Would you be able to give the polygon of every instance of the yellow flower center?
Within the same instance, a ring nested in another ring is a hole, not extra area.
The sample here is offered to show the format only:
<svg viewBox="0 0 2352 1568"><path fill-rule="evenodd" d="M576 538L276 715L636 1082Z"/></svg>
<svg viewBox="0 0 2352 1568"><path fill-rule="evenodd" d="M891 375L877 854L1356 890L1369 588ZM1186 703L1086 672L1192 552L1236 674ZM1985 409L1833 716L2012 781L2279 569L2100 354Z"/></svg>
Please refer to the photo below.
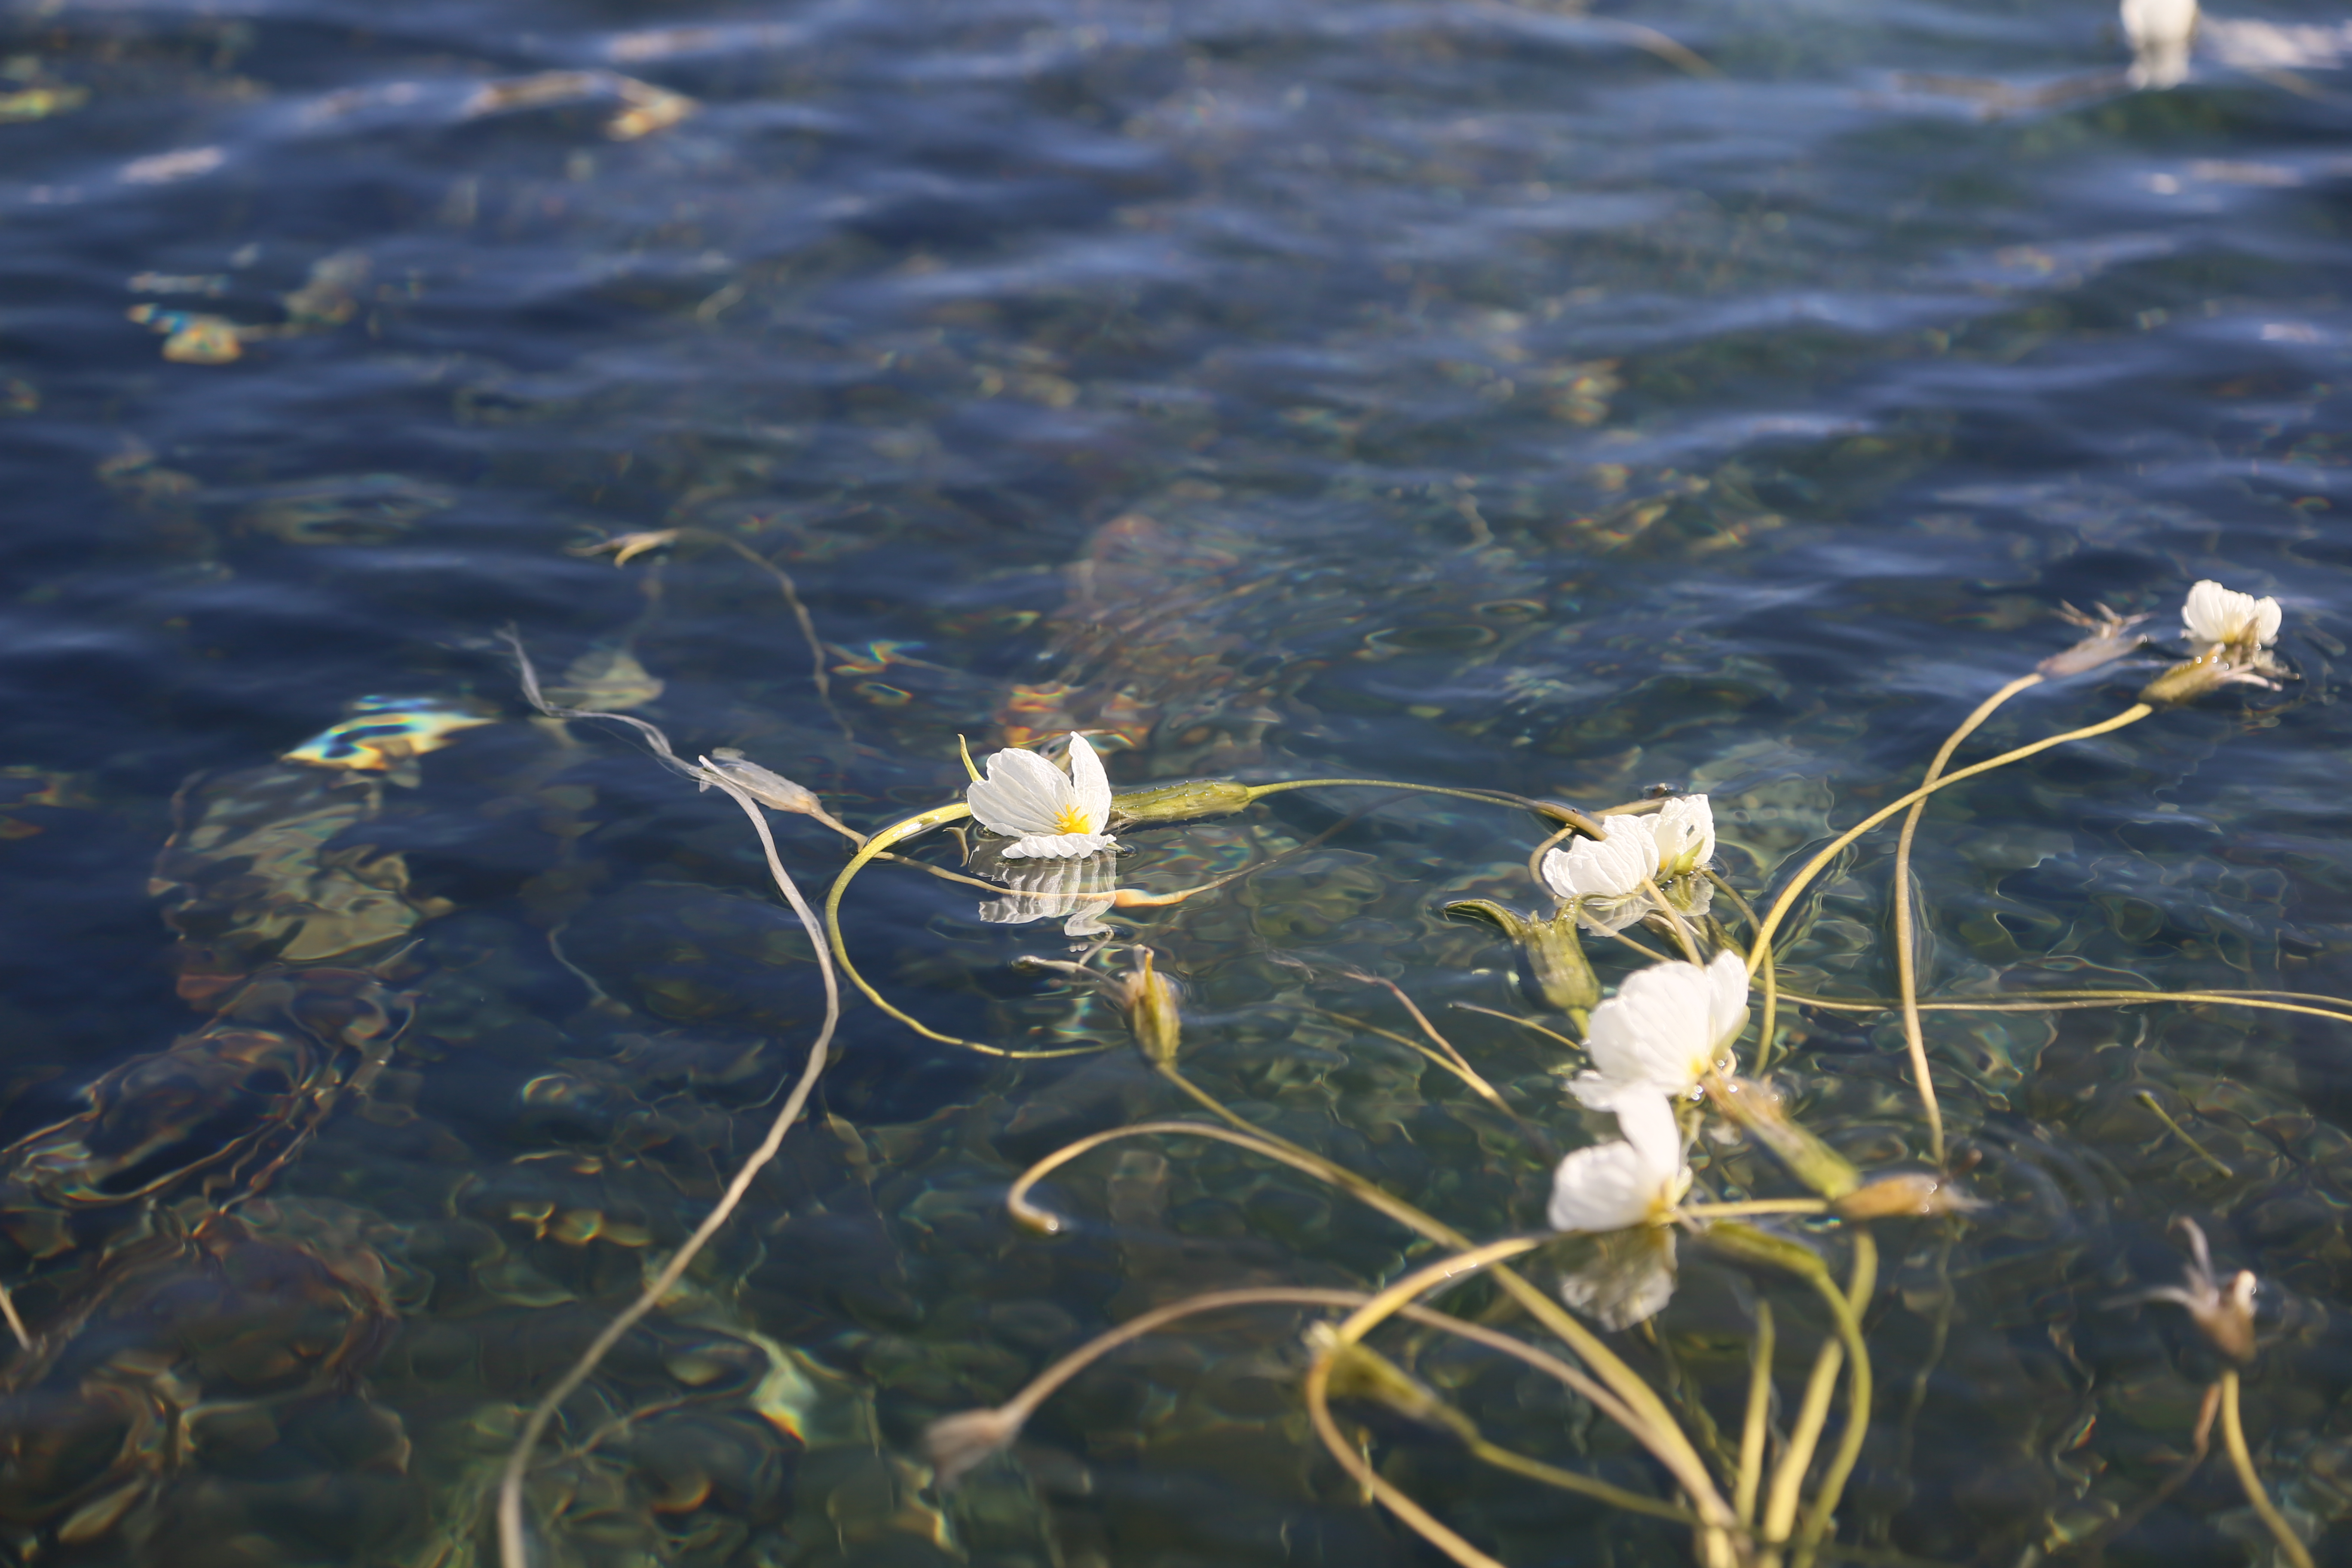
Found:
<svg viewBox="0 0 2352 1568"><path fill-rule="evenodd" d="M1084 835L1091 831L1082 807L1074 803L1063 805L1058 809L1055 820L1055 833L1063 835Z"/></svg>

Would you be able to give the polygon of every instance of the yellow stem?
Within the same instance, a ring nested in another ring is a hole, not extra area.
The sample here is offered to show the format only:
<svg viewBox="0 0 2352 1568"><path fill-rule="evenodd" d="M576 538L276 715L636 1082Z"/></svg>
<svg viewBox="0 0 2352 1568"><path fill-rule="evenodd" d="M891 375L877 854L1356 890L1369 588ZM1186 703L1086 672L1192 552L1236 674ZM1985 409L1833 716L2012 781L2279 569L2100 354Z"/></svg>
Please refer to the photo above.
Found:
<svg viewBox="0 0 2352 1568"><path fill-rule="evenodd" d="M2231 1168L2209 1152L2193 1137L2179 1125L2163 1109L2153 1093L2144 1089L2137 1092L2135 1097L2160 1121L2162 1124L2200 1157L2216 1169L2224 1178L2234 1179L2235 1173Z"/></svg>
<svg viewBox="0 0 2352 1568"><path fill-rule="evenodd" d="M1916 997L1916 974L1909 869L1913 841L1927 801L1923 796L1909 807L1899 834L1894 870L1894 905L1898 993L1902 1005L1906 1038L1915 1080L1928 1123L1932 1163L1939 1169L1945 1164L1944 1127L1925 1046ZM2042 675L2032 674L2013 680L1988 698L1945 740L1927 769L1922 784L1930 787L1937 782L1958 745L2011 697L2042 681Z"/></svg>
<svg viewBox="0 0 2352 1568"><path fill-rule="evenodd" d="M2221 1372L2221 1415L2225 1445L2249 1502L2294 1568L2313 1568L2313 1560L2308 1550L2264 1492L2246 1442L2240 1417L2239 1373L2231 1366Z"/></svg>
<svg viewBox="0 0 2352 1568"><path fill-rule="evenodd" d="M931 1029L888 1002L858 971L847 953L839 917L840 903L850 881L865 866L894 846L929 828L971 816L969 805L955 802L904 819L873 835L840 871L828 892L824 913L830 949L842 973L880 1010L922 1037L992 1056L1018 1059L1042 1059L1093 1053L1109 1047L1098 1046L1034 1051L1013 1050L965 1039Z"/></svg>
<svg viewBox="0 0 2352 1568"><path fill-rule="evenodd" d="M1449 1005L1455 1009L1475 1012L1501 1018L1520 1026L1574 1049L1583 1049L1581 1042L1558 1033L1541 1025L1503 1011L1468 1003L1455 1002Z"/></svg>
<svg viewBox="0 0 2352 1568"><path fill-rule="evenodd" d="M1943 789L2061 744L2108 733L2148 716L2155 710L2143 701L2104 721L2032 742L1948 774L1903 796L1864 819L1815 855L1783 890L1765 918L1749 952L1748 966L1751 975L1760 962L1759 954L1769 951L1772 936L1804 888L1842 849L1912 804Z"/></svg>
<svg viewBox="0 0 2352 1568"><path fill-rule="evenodd" d="M1857 1227L1853 1234L1853 1259L1847 1290L1842 1298L1822 1280L1823 1294L1832 1306L1851 1364L1848 1373L1845 1428L1799 1531L1796 1568L1808 1568L1830 1526L1867 1435L1874 1400L1873 1368L1860 1330L1860 1316L1874 1289L1878 1258L1874 1237L1867 1228Z"/></svg>
<svg viewBox="0 0 2352 1568"><path fill-rule="evenodd" d="M1702 963L1696 942L1680 912L1671 905L1654 877L1643 877L1642 887L1668 922L1670 931L1685 960L1695 965Z"/></svg>
<svg viewBox="0 0 2352 1568"><path fill-rule="evenodd" d="M1744 1526L1753 1524L1769 1426L1772 1363L1775 1342L1773 1318L1769 1302L1759 1300L1756 1308L1757 1328L1751 1349L1750 1380L1743 1427L1739 1463L1733 1501L1738 1521Z"/></svg>
<svg viewBox="0 0 2352 1568"><path fill-rule="evenodd" d="M2168 992L2117 989L2053 990L2033 993L2034 999L2000 1002L1937 1001L1918 1003L1922 1011L1979 1012L2032 1012L2094 1009L2098 1007L2171 1003L2205 1005L2236 1005L2352 1022L2352 1003L2338 1003L2336 1008L2316 1008L2270 999L2275 995L2301 994L2218 991ZM1782 994L1794 1004L1845 1012L1882 1012L1893 1010L1896 1005L1892 999L1819 997L1786 992Z"/></svg>

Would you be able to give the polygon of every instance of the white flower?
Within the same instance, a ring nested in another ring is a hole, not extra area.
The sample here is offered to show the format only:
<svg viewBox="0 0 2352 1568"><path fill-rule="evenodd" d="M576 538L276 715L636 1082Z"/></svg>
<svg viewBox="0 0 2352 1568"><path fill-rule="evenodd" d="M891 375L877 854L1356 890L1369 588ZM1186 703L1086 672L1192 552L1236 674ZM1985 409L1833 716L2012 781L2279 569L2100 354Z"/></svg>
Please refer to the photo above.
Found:
<svg viewBox="0 0 2352 1568"><path fill-rule="evenodd" d="M1654 964L1629 976L1614 995L1592 1010L1585 1043L1596 1071L1581 1075L1570 1087L1581 1100L1597 1108L1608 1108L1619 1087L1643 1084L1669 1096L1686 1095L1721 1059L1746 1024L1748 984L1744 964L1735 954L1720 953L1705 968L1683 961Z"/></svg>
<svg viewBox="0 0 2352 1568"><path fill-rule="evenodd" d="M1653 906L1643 888L1645 879L1663 883L1689 875L1711 860L1716 846L1711 811L1706 795L1693 795L1667 801L1659 812L1643 816L1603 817L1604 839L1576 837L1566 849L1549 850L1541 864L1542 879L1558 899L1578 901L1580 917L1588 929L1612 933L1647 915ZM1675 902L1688 914L1705 913L1712 889L1701 883L1676 894Z"/></svg>
<svg viewBox="0 0 2352 1568"><path fill-rule="evenodd" d="M1646 817L1613 816L1601 819L1606 838L1597 840L1578 836L1566 849L1549 850L1541 864L1542 877L1554 894L1560 899L1591 898L1611 899L1639 892L1644 881L1657 875L1658 847Z"/></svg>
<svg viewBox="0 0 2352 1568"><path fill-rule="evenodd" d="M1670 798L1652 819L1661 880L1690 874L1710 863L1717 847L1710 804L1704 794Z"/></svg>
<svg viewBox="0 0 2352 1568"><path fill-rule="evenodd" d="M2281 625L2282 610L2275 597L2255 598L2250 595L2230 591L2212 580L2198 582L2190 590L2183 608L2184 637L2191 640L2200 655L2220 646L2250 656L2274 643Z"/></svg>
<svg viewBox="0 0 2352 1568"><path fill-rule="evenodd" d="M1102 832L1109 816L1111 794L1103 765L1084 735L1072 733L1068 747L1069 775L1033 752L1013 748L992 753L985 763L986 777L969 785L968 801L974 817L987 829L1016 839L1000 851L1004 858L1078 858L1115 847L1115 839Z"/></svg>
<svg viewBox="0 0 2352 1568"><path fill-rule="evenodd" d="M2135 57L2127 79L2134 89L2168 89L2179 85L2189 74L2191 42L2199 23L2199 0L2120 0L2120 21Z"/></svg>
<svg viewBox="0 0 2352 1568"><path fill-rule="evenodd" d="M1550 1226L1559 1231L1602 1232L1664 1223L1691 1181L1673 1107L1665 1096L1645 1084L1618 1084L1601 1099L1587 1098L1587 1103L1615 1111L1624 1138L1580 1150L1567 1156L1557 1168L1548 1214Z"/></svg>
<svg viewBox="0 0 2352 1568"><path fill-rule="evenodd" d="M1098 918L1115 902L1117 856L1105 853L1073 860L1049 859L1032 865L998 867L992 874L1007 884L1006 897L979 907L979 918L992 923L1019 924L1045 919L1065 919L1064 933L1076 940L1104 935L1112 930Z"/></svg>

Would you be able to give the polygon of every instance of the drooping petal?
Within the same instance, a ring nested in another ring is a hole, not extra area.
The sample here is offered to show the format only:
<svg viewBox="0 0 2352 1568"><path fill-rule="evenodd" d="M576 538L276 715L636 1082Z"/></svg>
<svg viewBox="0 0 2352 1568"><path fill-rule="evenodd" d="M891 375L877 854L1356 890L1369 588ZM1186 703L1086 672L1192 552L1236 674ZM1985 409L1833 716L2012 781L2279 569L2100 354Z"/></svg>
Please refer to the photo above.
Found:
<svg viewBox="0 0 2352 1568"><path fill-rule="evenodd" d="M1073 731L1068 746L1069 781L1078 814L1088 835L1099 835L1108 820L1112 793L1101 760L1085 735Z"/></svg>
<svg viewBox="0 0 2352 1568"><path fill-rule="evenodd" d="M2275 597L2266 596L2256 602L2254 626L2256 646L2263 647L2270 647L2275 642L2282 622L2282 609Z"/></svg>
<svg viewBox="0 0 2352 1568"><path fill-rule="evenodd" d="M1574 838L1566 849L1549 850L1541 865L1545 882L1558 898L1618 898L1639 891L1643 881L1655 874L1658 865L1656 842L1640 818L1612 817L1603 819L1605 839Z"/></svg>
<svg viewBox="0 0 2352 1568"><path fill-rule="evenodd" d="M1686 874L1710 862L1716 850L1716 840L1710 804L1705 795L1678 797L1666 802L1652 820L1656 847L1657 874L1663 878Z"/></svg>
<svg viewBox="0 0 2352 1568"><path fill-rule="evenodd" d="M2204 643L2221 643L2229 640L2230 600L2240 597L2211 580L2201 580L2193 585L2185 601L2182 612L2184 635L2195 641Z"/></svg>
<svg viewBox="0 0 2352 1568"><path fill-rule="evenodd" d="M966 798L976 820L992 831L1011 836L1058 834L1060 812L1075 799L1072 784L1052 763L1032 752L1014 748L993 752L984 763L986 777L969 785Z"/></svg>
<svg viewBox="0 0 2352 1568"><path fill-rule="evenodd" d="M1639 1156L1649 1177L1663 1189L1670 1187L1682 1167L1683 1142L1671 1102L1650 1085L1628 1086L1610 1098L1608 1108L1616 1114L1622 1135Z"/></svg>
<svg viewBox="0 0 2352 1568"><path fill-rule="evenodd" d="M1027 834L1002 847L999 853L1005 859L1030 858L1073 859L1095 855L1116 846L1115 837L1099 834L1062 834L1046 832Z"/></svg>

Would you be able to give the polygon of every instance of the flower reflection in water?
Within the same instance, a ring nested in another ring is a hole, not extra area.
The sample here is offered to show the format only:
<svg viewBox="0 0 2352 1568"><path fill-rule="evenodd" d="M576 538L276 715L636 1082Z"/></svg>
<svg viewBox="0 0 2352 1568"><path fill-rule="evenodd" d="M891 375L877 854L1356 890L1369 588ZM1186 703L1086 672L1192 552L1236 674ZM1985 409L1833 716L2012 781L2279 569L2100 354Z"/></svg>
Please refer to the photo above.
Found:
<svg viewBox="0 0 2352 1568"><path fill-rule="evenodd" d="M1116 853L1104 852L1076 859L1039 859L1022 862L1000 859L986 868L985 874L1006 884L1006 896L979 907L979 917L992 923L1018 924L1049 919L1063 919L1065 934L1078 940L1110 935L1111 929L1099 919L1111 907L1116 892Z"/></svg>

